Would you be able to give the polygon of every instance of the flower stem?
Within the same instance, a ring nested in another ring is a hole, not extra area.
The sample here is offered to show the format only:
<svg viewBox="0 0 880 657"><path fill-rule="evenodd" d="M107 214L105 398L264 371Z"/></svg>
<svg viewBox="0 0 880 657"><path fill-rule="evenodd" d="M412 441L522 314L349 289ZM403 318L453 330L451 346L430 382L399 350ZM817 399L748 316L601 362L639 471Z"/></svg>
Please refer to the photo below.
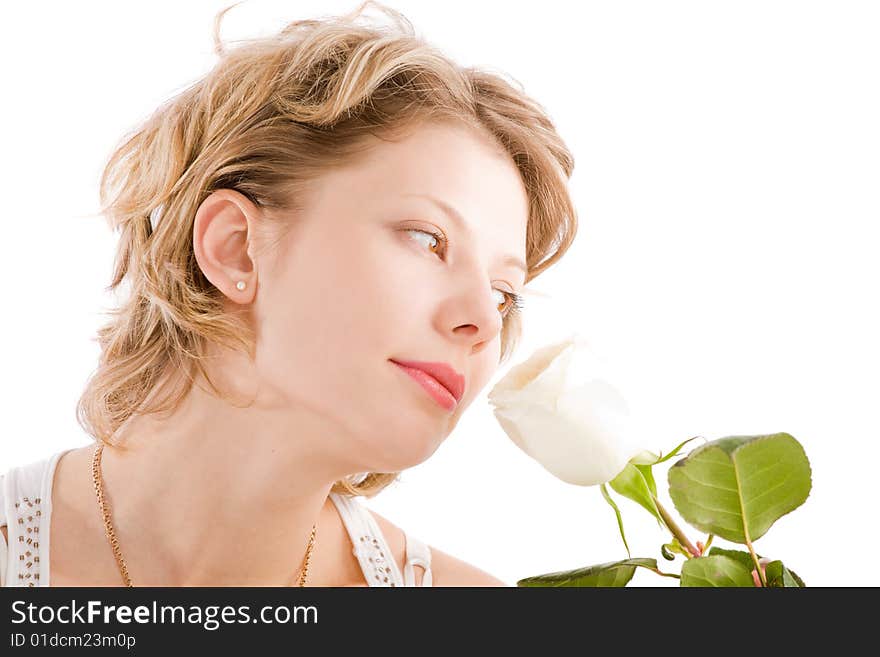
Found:
<svg viewBox="0 0 880 657"><path fill-rule="evenodd" d="M682 577L678 574L672 573L667 573L662 571L658 569L650 569L657 574L665 577L669 577L679 579Z"/></svg>
<svg viewBox="0 0 880 657"><path fill-rule="evenodd" d="M700 550L693 545L665 508L664 508L656 496L652 496L658 510L666 526L675 538L677 538L680 544L684 547L695 557L701 556Z"/></svg>
<svg viewBox="0 0 880 657"><path fill-rule="evenodd" d="M753 561L756 567L757 574L762 587L766 587L767 585L766 575L765 574L762 565L759 560L756 554L752 545L751 541L746 538L746 544L750 553Z"/></svg>

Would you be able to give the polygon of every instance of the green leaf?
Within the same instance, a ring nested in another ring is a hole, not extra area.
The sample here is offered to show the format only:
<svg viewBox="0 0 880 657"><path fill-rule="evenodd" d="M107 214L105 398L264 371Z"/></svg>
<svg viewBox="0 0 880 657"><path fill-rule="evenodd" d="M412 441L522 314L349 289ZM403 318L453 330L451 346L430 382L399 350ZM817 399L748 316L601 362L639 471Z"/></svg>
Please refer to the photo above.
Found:
<svg viewBox="0 0 880 657"><path fill-rule="evenodd" d="M804 587L805 585L798 575L785 567L781 561L777 560L766 564L765 571L769 587L780 586L785 586ZM746 551L730 550L714 547L709 552L709 556L725 556L734 559L738 561L748 568L750 572L756 568L750 554ZM761 554L755 553L759 559L763 558Z"/></svg>
<svg viewBox="0 0 880 657"><path fill-rule="evenodd" d="M811 490L811 468L803 448L795 438L785 432L767 435L725 437L705 444L674 464L668 471L669 494L679 514L690 524L700 530L717 535L729 541L742 544L756 540L765 534L776 520L803 504Z"/></svg>
<svg viewBox="0 0 880 657"><path fill-rule="evenodd" d="M657 498L657 490L655 480L653 476L651 465L632 465L642 474L647 484L653 498Z"/></svg>
<svg viewBox="0 0 880 657"><path fill-rule="evenodd" d="M620 534L629 558L631 558L631 554L626 539L620 511L608 492L605 484L603 483L600 487L603 496L610 506L614 509L616 516Z"/></svg>
<svg viewBox="0 0 880 657"><path fill-rule="evenodd" d="M651 491L650 486L638 466L629 463L609 484L617 493L634 501L647 510L665 527Z"/></svg>
<svg viewBox="0 0 880 657"><path fill-rule="evenodd" d="M718 555L690 559L682 564L680 586L685 587L754 587L754 581L751 575L751 569L744 565L736 559L725 556Z"/></svg>
<svg viewBox="0 0 880 657"><path fill-rule="evenodd" d="M708 554L710 556L723 556L734 559L749 568L750 572L755 569L755 564L749 552L745 551L724 549L717 547L713 547ZM756 553L756 555L759 559L763 557Z"/></svg>
<svg viewBox="0 0 880 657"><path fill-rule="evenodd" d="M803 579L798 576L796 572L790 569L788 569L788 571L799 587L806 587L806 585L803 580Z"/></svg>
<svg viewBox="0 0 880 657"><path fill-rule="evenodd" d="M658 568L656 559L648 558L635 558L614 562L610 562L574 570L557 572L525 578L517 582L517 587L624 587L632 578L636 567L644 567L656 572Z"/></svg>
<svg viewBox="0 0 880 657"><path fill-rule="evenodd" d="M803 587L805 586L802 580L785 567L781 561L777 560L767 564L766 569L767 587Z"/></svg>

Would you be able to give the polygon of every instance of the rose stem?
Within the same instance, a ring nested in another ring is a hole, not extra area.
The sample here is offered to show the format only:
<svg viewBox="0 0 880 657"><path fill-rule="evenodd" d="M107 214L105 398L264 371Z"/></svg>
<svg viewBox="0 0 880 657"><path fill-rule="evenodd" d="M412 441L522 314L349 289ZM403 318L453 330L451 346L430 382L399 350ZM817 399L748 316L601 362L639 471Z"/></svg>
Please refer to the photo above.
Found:
<svg viewBox="0 0 880 657"><path fill-rule="evenodd" d="M693 545L671 516L656 497L652 496L659 512L665 524L674 537L678 539L679 543L683 546L695 557L701 556L701 552Z"/></svg>

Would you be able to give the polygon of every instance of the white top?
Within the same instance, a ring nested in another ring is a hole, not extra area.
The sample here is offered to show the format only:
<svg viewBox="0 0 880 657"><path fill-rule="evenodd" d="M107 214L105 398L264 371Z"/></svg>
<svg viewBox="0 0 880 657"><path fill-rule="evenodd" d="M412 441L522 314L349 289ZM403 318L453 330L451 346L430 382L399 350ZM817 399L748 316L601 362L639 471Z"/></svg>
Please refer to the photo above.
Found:
<svg viewBox="0 0 880 657"><path fill-rule="evenodd" d="M50 522L52 491L55 467L60 457L69 450L62 450L45 459L10 469L0 477L0 527L7 525L8 545L0 532L0 586L49 586ZM331 493L330 497L336 505L348 533L368 586L415 586L414 565L422 566L425 570L421 586L432 586L431 555L429 548L422 542L406 533L406 558L404 570L402 574L373 515L355 499L345 495Z"/></svg>

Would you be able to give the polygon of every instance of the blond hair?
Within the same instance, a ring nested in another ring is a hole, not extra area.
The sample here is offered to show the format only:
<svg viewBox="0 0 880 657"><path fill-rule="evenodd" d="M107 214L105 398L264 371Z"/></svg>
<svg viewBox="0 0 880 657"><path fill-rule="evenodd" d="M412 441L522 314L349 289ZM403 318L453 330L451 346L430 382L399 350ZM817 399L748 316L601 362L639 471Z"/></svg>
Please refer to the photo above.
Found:
<svg viewBox="0 0 880 657"><path fill-rule="evenodd" d="M542 107L498 74L460 67L416 35L411 24L401 13L369 0L345 16L293 21L274 35L251 40L225 51L219 35L224 8L215 18L214 39L218 61L210 72L161 106L122 141L109 158L100 181L101 212L120 234L110 291L127 282L129 294L110 313L112 319L98 330L100 360L77 405L77 420L94 439L113 445L113 436L132 415L174 410L192 388L197 370L223 398L203 367L207 346L216 343L254 355L254 332L242 317L224 311L223 294L208 281L197 264L192 247L193 218L202 201L215 189L234 189L268 212L300 209L309 182L329 170L353 160L363 150L366 135L391 135L425 120L449 121L477 128L508 153L519 170L529 201L526 248L527 282L558 260L570 248L578 220L566 186L575 162ZM350 495L374 496L401 473L370 473L337 481L332 490ZM501 333L501 364L512 354L521 331L518 317L506 320ZM361 25L357 20L371 4L392 19L392 25ZM167 374L181 373L179 384L162 397L153 394ZM160 205L163 213L154 233L150 213Z"/></svg>

